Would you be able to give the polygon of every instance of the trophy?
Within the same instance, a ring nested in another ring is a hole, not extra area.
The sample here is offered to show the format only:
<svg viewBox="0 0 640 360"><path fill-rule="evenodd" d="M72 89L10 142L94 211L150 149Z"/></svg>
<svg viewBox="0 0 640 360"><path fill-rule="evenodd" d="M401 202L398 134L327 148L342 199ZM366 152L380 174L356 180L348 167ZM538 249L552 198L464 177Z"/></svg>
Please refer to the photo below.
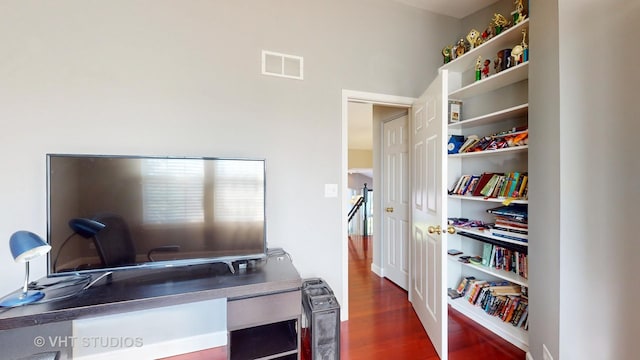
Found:
<svg viewBox="0 0 640 360"><path fill-rule="evenodd" d="M526 14L524 10L523 0L515 0L514 5L515 3L515 9L513 13L512 12L513 18L513 23L516 24L526 19Z"/></svg>
<svg viewBox="0 0 640 360"><path fill-rule="evenodd" d="M445 64L451 61L452 46L450 45L446 46L442 49L442 54L444 57L444 64Z"/></svg>
<svg viewBox="0 0 640 360"><path fill-rule="evenodd" d="M461 56L464 55L464 54L466 50L466 46L464 41L465 40L461 38L456 45L456 52L455 56L456 58Z"/></svg>
<svg viewBox="0 0 640 360"><path fill-rule="evenodd" d="M468 42L470 45L470 49L472 49L479 45L478 40L482 40L481 35L479 31L475 29L473 29L467 34L466 38Z"/></svg>
<svg viewBox="0 0 640 360"><path fill-rule="evenodd" d="M513 65L517 65L529 60L528 59L528 46L525 41L526 35L526 29L522 30L523 37L522 42L514 47L511 51L511 56L513 59Z"/></svg>
<svg viewBox="0 0 640 360"><path fill-rule="evenodd" d="M496 35L500 34L502 30L506 29L508 27L509 23L503 15L494 12L494 16L492 20L492 23L494 27L495 31L495 35Z"/></svg>
<svg viewBox="0 0 640 360"><path fill-rule="evenodd" d="M482 66L481 62L482 60L482 56L478 56L475 66L475 79L476 81L481 80L481 70Z"/></svg>

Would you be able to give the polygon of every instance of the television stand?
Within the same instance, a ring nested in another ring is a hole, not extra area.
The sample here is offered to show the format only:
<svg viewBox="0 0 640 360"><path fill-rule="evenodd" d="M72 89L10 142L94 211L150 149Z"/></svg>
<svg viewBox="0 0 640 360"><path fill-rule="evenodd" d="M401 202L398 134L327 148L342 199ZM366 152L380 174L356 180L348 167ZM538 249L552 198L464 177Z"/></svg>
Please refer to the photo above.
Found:
<svg viewBox="0 0 640 360"><path fill-rule="evenodd" d="M2 358L20 358L48 351L60 351L60 359L71 359L73 348L37 347L33 343L36 336L73 336L73 320L138 311L216 299L226 298L227 337L227 353L230 359L247 358L244 352L250 348L258 354L270 358L300 359L301 293L302 279L288 256L269 256L253 266L249 266L243 271L228 272L225 265L208 264L168 269L142 270L133 270L114 273L111 283L97 283L82 291L78 295L60 300L12 308L0 312L0 346L5 352ZM257 341L272 336L284 340L279 342Z"/></svg>

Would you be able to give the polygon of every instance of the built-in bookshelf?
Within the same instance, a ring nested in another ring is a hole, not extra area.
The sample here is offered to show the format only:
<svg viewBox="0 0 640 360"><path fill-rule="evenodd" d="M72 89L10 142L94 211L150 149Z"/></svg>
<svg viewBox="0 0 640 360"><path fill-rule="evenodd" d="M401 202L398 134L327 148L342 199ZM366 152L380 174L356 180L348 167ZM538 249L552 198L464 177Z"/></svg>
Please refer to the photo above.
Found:
<svg viewBox="0 0 640 360"><path fill-rule="evenodd" d="M508 131L514 133L526 131L526 140L517 144L485 150L448 154L443 170L447 177L447 217L451 219L468 219L492 225L497 216L487 211L495 207L515 205L526 207L529 201L528 195L515 197L501 196L481 196L461 195L451 190L463 175L480 175L484 173L528 173L528 113L529 109L527 87L529 63L525 61L476 82L471 75L478 57L492 59L499 50L511 48L523 40L523 28L528 33L529 19L522 21L483 44L441 67L448 75L448 99L462 101L462 116L459 121L449 123L448 119L444 119L448 134L469 139L472 135L481 138L496 138ZM486 246L506 248L515 253L516 258L525 257L525 264L528 251L529 240L515 240L494 235L485 227L458 226L452 223L454 233L447 236L447 248L460 250L463 254L447 255L447 288L456 290L463 278L472 276L479 280L507 282L522 289L523 294L528 294L527 272L521 272L522 268L506 269L466 261L460 257L486 257ZM451 307L522 349L528 352L529 337L525 326L516 326L490 314L463 298L454 299L448 298L448 303Z"/></svg>

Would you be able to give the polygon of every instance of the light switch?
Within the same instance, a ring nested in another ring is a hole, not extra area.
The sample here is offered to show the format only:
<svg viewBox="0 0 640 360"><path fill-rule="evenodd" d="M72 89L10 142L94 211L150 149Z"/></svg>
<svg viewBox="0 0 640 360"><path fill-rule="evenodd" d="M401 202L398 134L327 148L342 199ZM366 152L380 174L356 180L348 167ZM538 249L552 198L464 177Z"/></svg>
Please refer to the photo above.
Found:
<svg viewBox="0 0 640 360"><path fill-rule="evenodd" d="M325 184L325 197L328 198L333 198L337 197L338 193L338 188L337 184Z"/></svg>

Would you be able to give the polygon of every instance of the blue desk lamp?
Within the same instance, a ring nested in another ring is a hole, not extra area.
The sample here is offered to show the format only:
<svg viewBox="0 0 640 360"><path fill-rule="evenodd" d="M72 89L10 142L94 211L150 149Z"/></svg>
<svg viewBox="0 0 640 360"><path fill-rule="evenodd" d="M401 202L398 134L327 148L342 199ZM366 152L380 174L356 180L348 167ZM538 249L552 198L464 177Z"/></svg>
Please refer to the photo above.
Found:
<svg viewBox="0 0 640 360"><path fill-rule="evenodd" d="M13 307L28 304L39 300L44 297L44 293L38 291L28 290L29 276L29 261L39 256L46 254L51 248L44 240L34 233L27 231L17 231L10 237L10 249L13 257L16 262L25 262L26 270L24 285L21 293L10 295L0 300L0 307Z"/></svg>

